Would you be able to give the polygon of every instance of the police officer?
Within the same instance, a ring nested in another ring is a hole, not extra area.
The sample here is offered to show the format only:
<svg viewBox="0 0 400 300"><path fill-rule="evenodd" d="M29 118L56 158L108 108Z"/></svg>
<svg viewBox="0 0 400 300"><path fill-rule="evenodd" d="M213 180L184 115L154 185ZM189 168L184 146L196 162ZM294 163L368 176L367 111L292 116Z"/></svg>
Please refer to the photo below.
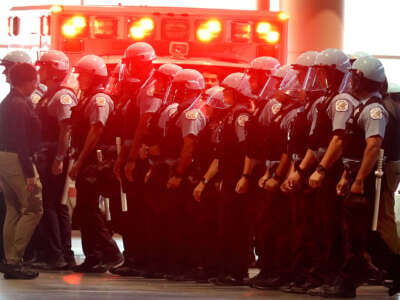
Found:
<svg viewBox="0 0 400 300"><path fill-rule="evenodd" d="M283 79L275 99L276 103L271 101L272 119L268 132L268 147L275 150L267 149L267 158L269 161L267 166L265 175L259 180L259 185L267 191L265 196L269 210L267 215L268 223L265 227L264 249L265 253L262 258L266 260L263 265L267 272L265 279L261 278L253 283L254 287L262 289L276 289L288 284L293 277L292 267L295 255L292 248L293 244L295 228L290 226L293 224L293 209L296 199L287 195L283 194L279 188L284 181L290 167L292 150L289 146L289 140L287 139L292 137L292 127L295 120L304 113L304 98L301 90L308 68L313 65L317 52L313 51L309 51L302 54L297 58L295 63L288 69ZM280 211L287 211L290 218L276 218L275 215ZM266 242L272 240L272 248Z"/></svg>
<svg viewBox="0 0 400 300"><path fill-rule="evenodd" d="M357 284L367 273L367 265L364 256L370 220L369 206L372 202L374 193L372 179L372 173L385 133L386 126L388 122L388 115L381 103L382 97L380 92L386 81L384 69L380 61L370 56L358 59L353 63L350 73L344 80L345 85L344 90L358 105L349 119L345 133L345 146L343 150L343 162L345 170L337 186L338 195L345 196L343 204L343 212L342 229L344 233L345 249L345 260L341 271L332 286L324 287L321 295L332 297L355 297Z"/></svg>
<svg viewBox="0 0 400 300"><path fill-rule="evenodd" d="M75 161L69 173L70 178L76 180L77 196L77 204L75 213L77 213L81 229L82 245L86 260L80 265L74 268L74 272L105 272L110 267L122 263L123 259L109 229L106 227L105 220L99 208L99 196L96 164L96 149L99 145L110 114L114 108L111 98L104 92L107 76L107 67L102 59L94 55L87 55L78 61L74 71L78 74L79 85L83 95L76 106L72 110L72 145L76 150Z"/></svg>
<svg viewBox="0 0 400 300"><path fill-rule="evenodd" d="M155 70L153 65L153 61L156 57L153 47L147 43L142 42L138 42L129 46L125 51L121 64L120 76L123 92L127 97L126 101L121 113L123 121L122 144L122 149L114 165L114 174L122 181L127 197L127 204L128 210L125 214L124 230L123 234L124 250L124 264L111 272L121 275L131 275L129 276L142 275L140 270L144 267L146 258L144 218L146 213L143 198L143 184L138 180L133 180L133 178L143 178L147 169L145 160L137 160L135 167L135 173L129 171L130 167L127 158L136 133L140 118L140 108L138 99L148 97L147 94L151 94L152 85L151 84Z"/></svg>
<svg viewBox="0 0 400 300"><path fill-rule="evenodd" d="M256 58L251 61L247 70L246 69L246 73L249 77L250 84L251 86L251 90L254 96L261 97L265 89L265 85L270 75L280 66L280 62L276 58L267 56L262 56Z"/></svg>
<svg viewBox="0 0 400 300"><path fill-rule="evenodd" d="M0 61L0 65L4 67L3 73L5 77L7 83L10 83L9 72L12 67L16 64L21 63L27 63L32 64L32 61L29 55L25 51L15 50L17 51L12 51L6 54ZM0 190L0 228L4 227L3 226L5 215L5 205L3 195ZM4 258L3 245L3 234L1 230L0 235L0 260Z"/></svg>
<svg viewBox="0 0 400 300"><path fill-rule="evenodd" d="M151 145L153 139L152 132L152 128L155 123L160 109L165 105L171 86L174 77L182 68L174 64L164 64L159 67L152 78L146 93L140 93L140 97L137 98L140 118L128 156L128 163L125 167L128 179L132 182L136 180L135 184L138 184L138 188L143 188L144 175L142 172L142 177L138 177L137 173L133 177L137 160L140 167L147 158L148 145ZM143 194L142 202L146 210L141 217L143 221L139 226L143 227L142 236L142 247L144 255L142 265L140 270L135 270L134 266L130 266L128 262L113 272L120 275L133 275L139 271L146 277L160 277L156 259L157 245L153 242L155 237L152 233L152 226L157 223L154 213L157 209L151 205L153 202L147 202Z"/></svg>
<svg viewBox="0 0 400 300"><path fill-rule="evenodd" d="M187 179L193 157L193 153L200 133L206 124L206 118L200 107L201 103L200 98L201 93L204 88L204 79L198 71L190 69L184 69L177 73L172 82L171 91L166 104L160 112L153 130L158 138L153 141L149 148L149 155L151 163L151 168L144 179L148 186L146 197L146 202L152 202L152 209L158 220L153 228L156 238L152 241L160 244L153 249L159 249L155 256L159 271L165 273L167 279L178 281L193 279L193 256L190 256L193 244L191 240L193 236L193 204L191 196L191 182Z"/></svg>
<svg viewBox="0 0 400 300"><path fill-rule="evenodd" d="M250 83L247 75L242 73L232 73L225 78L222 83L224 97L224 101L229 109L220 125L220 138L216 155L204 177L209 182L219 171L223 182L222 187L221 212L219 216L219 241L219 265L218 276L209 281L218 285L244 285L247 277L248 279L248 261L249 229L248 206L247 195L240 195L235 192L236 183L241 174L244 154L246 135L246 124L254 111L254 105L249 98L252 97Z"/></svg>
<svg viewBox="0 0 400 300"><path fill-rule="evenodd" d="M325 218L335 207L338 201L329 201L330 208L326 207L327 211L322 213L329 190L324 190L324 199L318 199L318 192L310 190L305 180L316 163L316 157L313 152L306 150L311 143L303 138L308 135L312 126L328 126L329 121L316 120L318 109L323 101L329 101L337 92L342 79L350 67L349 59L342 51L335 49L326 49L317 55L314 65L308 71L303 87L304 94L306 101L304 111L295 118L291 131L292 131L288 145L292 153L292 167L287 179L284 184L284 190L294 197L296 219L300 221L295 226L297 232L295 242L296 259L294 260L293 273L297 274L291 284L285 288L285 292L304 293L309 289L317 286L322 283L320 270L316 275L318 269L330 262L326 260L321 264L321 248L327 248L326 244L332 240L330 231L322 232L322 228L326 230L330 223L323 224L320 219ZM314 137L314 143L322 141L324 136ZM324 250L325 257L328 250ZM328 133L323 133L328 137Z"/></svg>
<svg viewBox="0 0 400 300"><path fill-rule="evenodd" d="M39 67L40 81L47 86L47 92L35 106L42 123L42 141L41 150L37 157L38 169L43 187L43 198L44 214L40 224L41 239L46 245L44 254L46 258L42 264L34 264L34 267L53 269L60 269L71 268L75 266L74 254L71 249L71 225L68 207L61 203L66 177L68 162L67 156L70 144L71 132L71 108L77 105L77 99L73 87L65 87L65 82L70 70L69 58L62 51L52 50L43 54L36 63Z"/></svg>
<svg viewBox="0 0 400 300"><path fill-rule="evenodd" d="M176 281L193 280L197 261L195 245L195 217L198 212L197 205L192 196L194 185L192 177L192 164L201 134L207 123L207 112L202 108L201 95L205 85L203 76L198 71L191 69L184 69L176 74L173 80L171 90L171 105L166 107L167 114L161 113L158 126L163 130L164 134L160 142L160 151L161 157L168 170L165 186L166 216L167 229L166 236L169 241L167 247L167 279Z"/></svg>
<svg viewBox="0 0 400 300"><path fill-rule="evenodd" d="M267 101L261 101L266 99L268 95L261 95L266 93L265 86L269 77L280 65L279 61L275 58L266 56L256 58L251 61L247 70L246 69L246 74L248 74L252 93L257 100L256 102L255 118L252 120L256 120L258 114L263 108ZM255 265L254 246L254 239L256 223L257 218L255 218L251 225L250 234L249 238L251 241L249 249L249 261L250 265ZM255 169L253 173L254 178L262 176L262 165L256 162ZM260 201L252 201L250 210L252 211L252 215L259 211ZM248 182L246 178L243 177L239 180L238 185L246 186ZM252 189L249 193L256 193L256 189ZM250 197L258 199L257 194ZM242 189L239 186L238 190Z"/></svg>
<svg viewBox="0 0 400 300"><path fill-rule="evenodd" d="M291 65L285 65L277 69L270 75L264 89L263 97L257 102L259 103L258 110L253 118L247 124L248 135L246 149L246 157L244 163L243 174L248 174L256 180L262 178L262 184L271 175L269 171L271 170L273 157L267 153L272 148L271 137L271 132L274 132L272 120L279 112L283 104L277 100L276 95L280 85L287 72L291 69ZM259 265L261 270L259 274L250 280L250 285L255 287L262 284L262 282L267 281L272 272L270 272L274 258L274 245L273 240L277 240L271 234L270 229L274 227L269 225L272 218L274 218L270 203L271 198L265 190L256 183L256 192L254 201L258 201L258 211L254 211L256 221L254 234L255 244L255 251L258 256ZM243 193L247 191L249 185L247 177L242 177L238 182L236 187L237 193ZM259 164L260 171L265 173L266 175L253 172L253 168L257 161ZM275 160L279 160L278 156ZM264 170L265 166L267 171Z"/></svg>

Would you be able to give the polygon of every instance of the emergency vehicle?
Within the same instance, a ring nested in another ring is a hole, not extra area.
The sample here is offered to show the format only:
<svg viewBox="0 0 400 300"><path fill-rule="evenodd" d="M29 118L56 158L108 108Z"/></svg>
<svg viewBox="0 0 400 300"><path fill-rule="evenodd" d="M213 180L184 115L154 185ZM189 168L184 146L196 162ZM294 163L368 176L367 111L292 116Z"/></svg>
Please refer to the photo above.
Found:
<svg viewBox="0 0 400 300"><path fill-rule="evenodd" d="M189 8L173 7L117 6L72 6L48 5L46 6L29 6L13 7L8 18L9 49L24 49L30 51L32 55L37 57L41 52L50 49L61 50L67 54L73 65L78 59L87 54L95 54L103 58L110 67L118 63L126 48L135 41L145 41L153 46L158 57L155 64L170 62L186 67L195 68L202 72L206 71L222 77L234 71L242 71L252 59L258 56L275 56L282 64L287 61L288 15L281 12Z"/></svg>

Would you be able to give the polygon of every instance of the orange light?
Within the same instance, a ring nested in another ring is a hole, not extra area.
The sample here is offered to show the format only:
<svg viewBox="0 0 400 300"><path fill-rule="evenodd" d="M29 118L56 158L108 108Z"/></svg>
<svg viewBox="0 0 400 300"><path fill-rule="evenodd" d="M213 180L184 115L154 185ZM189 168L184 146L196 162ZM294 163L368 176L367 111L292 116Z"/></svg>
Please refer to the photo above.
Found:
<svg viewBox="0 0 400 300"><path fill-rule="evenodd" d="M152 31L154 28L154 21L150 18L144 18L140 20L139 24L142 29L143 27L143 30L148 31Z"/></svg>
<svg viewBox="0 0 400 300"><path fill-rule="evenodd" d="M272 44L274 44L278 42L280 38L280 33L272 28L271 24L267 22L261 22L257 24L256 30L260 39L264 40L269 43Z"/></svg>
<svg viewBox="0 0 400 300"><path fill-rule="evenodd" d="M79 34L82 33L83 30L86 26L86 18L82 16L74 16L66 21L62 27L62 32L64 36L69 37L74 37Z"/></svg>
<svg viewBox="0 0 400 300"><path fill-rule="evenodd" d="M203 42L209 42L214 39L217 38L222 29L222 26L220 21L215 19L213 19L201 24L197 30L196 34L198 39Z"/></svg>
<svg viewBox="0 0 400 300"><path fill-rule="evenodd" d="M258 23L258 24L256 29L257 33L262 34L267 34L271 29L271 24L267 22L262 22Z"/></svg>
<svg viewBox="0 0 400 300"><path fill-rule="evenodd" d="M266 41L269 43L274 44L278 42L280 38L280 33L276 31L272 31L268 33L266 37Z"/></svg>
<svg viewBox="0 0 400 300"><path fill-rule="evenodd" d="M63 11L63 7L59 5L54 5L50 8L50 12L55 14L59 13Z"/></svg>
<svg viewBox="0 0 400 300"><path fill-rule="evenodd" d="M210 20L210 22L209 20L207 24L208 30L209 32L213 33L217 33L221 32L221 23L217 20Z"/></svg>
<svg viewBox="0 0 400 300"><path fill-rule="evenodd" d="M80 16L76 16L72 18L72 23L74 27L79 28L84 28L86 25L86 19L84 17Z"/></svg>
<svg viewBox="0 0 400 300"><path fill-rule="evenodd" d="M290 17L288 14L284 12L280 12L278 15L278 17L281 21L285 21L289 19Z"/></svg>
<svg viewBox="0 0 400 300"><path fill-rule="evenodd" d="M135 22L134 23L129 29L130 37L135 40L140 40L145 38L145 37L150 35L153 31L155 26L154 25L154 20L150 18L146 17L142 18Z"/></svg>
<svg viewBox="0 0 400 300"><path fill-rule="evenodd" d="M213 37L211 32L205 29L199 29L197 32L197 36L200 41L206 42L210 41Z"/></svg>

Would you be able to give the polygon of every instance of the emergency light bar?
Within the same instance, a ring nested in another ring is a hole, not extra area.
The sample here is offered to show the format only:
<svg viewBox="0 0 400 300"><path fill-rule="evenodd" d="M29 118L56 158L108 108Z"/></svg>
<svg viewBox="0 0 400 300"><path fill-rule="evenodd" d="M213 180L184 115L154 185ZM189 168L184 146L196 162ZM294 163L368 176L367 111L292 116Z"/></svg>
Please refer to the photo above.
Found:
<svg viewBox="0 0 400 300"><path fill-rule="evenodd" d="M222 26L220 21L216 19L212 19L200 24L197 30L196 35L198 40L202 42L209 42L218 38L222 30Z"/></svg>
<svg viewBox="0 0 400 300"><path fill-rule="evenodd" d="M144 17L136 21L130 26L129 31L129 37L135 40L142 40L152 35L154 30L154 21L152 18L148 17Z"/></svg>
<svg viewBox="0 0 400 300"><path fill-rule="evenodd" d="M257 38L262 41L265 41L270 44L276 44L280 39L280 33L269 22L259 22L256 26L256 28Z"/></svg>
<svg viewBox="0 0 400 300"><path fill-rule="evenodd" d="M83 33L85 28L86 28L87 24L86 18L82 16L74 16L66 20L62 26L62 32L64 36L70 38L75 37Z"/></svg>

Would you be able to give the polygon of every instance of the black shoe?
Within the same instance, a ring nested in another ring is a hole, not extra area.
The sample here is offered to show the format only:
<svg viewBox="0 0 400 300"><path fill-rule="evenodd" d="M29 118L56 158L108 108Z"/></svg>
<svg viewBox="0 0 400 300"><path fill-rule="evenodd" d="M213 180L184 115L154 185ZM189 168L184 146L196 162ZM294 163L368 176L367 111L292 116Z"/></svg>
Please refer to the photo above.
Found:
<svg viewBox="0 0 400 300"><path fill-rule="evenodd" d="M31 268L35 269L46 270L51 270L56 271L65 270L68 265L68 264L64 258L65 257L60 257L50 262L40 262L32 263Z"/></svg>
<svg viewBox="0 0 400 300"><path fill-rule="evenodd" d="M109 271L113 274L121 276L125 276L140 277L143 275L143 272L135 268L132 264L128 263L126 263L114 268L110 268Z"/></svg>
<svg viewBox="0 0 400 300"><path fill-rule="evenodd" d="M168 274L166 277L167 280L172 281L182 282L185 281L195 281L196 279L193 272L188 272L186 273L176 273Z"/></svg>
<svg viewBox="0 0 400 300"><path fill-rule="evenodd" d="M196 274L196 283L202 284L206 284L209 283L209 279L215 277L208 272L202 268L198 268Z"/></svg>
<svg viewBox="0 0 400 300"><path fill-rule="evenodd" d="M39 275L39 273L25 268L20 265L7 265L6 269L4 273L4 279L15 279L28 280L37 278Z"/></svg>
<svg viewBox="0 0 400 300"><path fill-rule="evenodd" d="M63 270L73 270L73 268L77 266L76 261L74 256L69 256L65 258L65 259L67 263L67 265L65 266Z"/></svg>
<svg viewBox="0 0 400 300"><path fill-rule="evenodd" d="M253 285L259 283L257 282L262 282L268 279L269 274L268 273L261 270L257 275L250 279L249 280L249 286L251 286L252 287Z"/></svg>
<svg viewBox="0 0 400 300"><path fill-rule="evenodd" d="M230 275L228 275L222 278L218 277L217 277L210 280L210 282L216 285L221 286L241 286L248 285L248 282L242 278L236 278Z"/></svg>
<svg viewBox="0 0 400 300"><path fill-rule="evenodd" d="M272 276L267 279L263 281L259 281L252 286L255 288L265 290L276 290L283 286L288 284L288 281L283 278L282 276L276 275L274 276Z"/></svg>
<svg viewBox="0 0 400 300"><path fill-rule="evenodd" d="M325 298L355 298L356 296L356 287L353 283L348 280L345 280L341 278L338 278L332 286L326 286L323 290L323 292L321 296Z"/></svg>
<svg viewBox="0 0 400 300"><path fill-rule="evenodd" d="M91 260L85 260L82 264L75 266L72 270L77 273L104 273L108 270L107 265L100 263L102 262L96 261L98 262Z"/></svg>
<svg viewBox="0 0 400 300"><path fill-rule="evenodd" d="M281 291L287 293L292 293L292 289L296 286L296 283L295 282L292 282L288 283L284 285L283 285L278 289Z"/></svg>
<svg viewBox="0 0 400 300"><path fill-rule="evenodd" d="M113 257L105 258L104 257L103 262L106 266L107 264L108 269L113 269L118 268L118 267L123 265L124 261L124 257L120 254Z"/></svg>
<svg viewBox="0 0 400 300"><path fill-rule="evenodd" d="M391 287L389 288L388 292L389 296L392 296L398 293L400 293L400 279L396 279L398 280L394 280Z"/></svg>
<svg viewBox="0 0 400 300"><path fill-rule="evenodd" d="M325 293L325 289L327 289L330 287L326 284L325 284L318 287L313 288L308 290L307 293L308 295L313 296L322 297Z"/></svg>

